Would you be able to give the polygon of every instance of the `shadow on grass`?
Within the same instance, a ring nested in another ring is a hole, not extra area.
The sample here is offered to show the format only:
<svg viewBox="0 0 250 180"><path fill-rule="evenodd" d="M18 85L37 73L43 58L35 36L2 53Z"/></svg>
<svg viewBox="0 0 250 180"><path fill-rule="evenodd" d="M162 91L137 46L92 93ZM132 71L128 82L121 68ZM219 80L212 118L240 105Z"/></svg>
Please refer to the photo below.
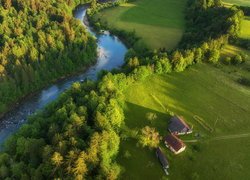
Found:
<svg viewBox="0 0 250 180"><path fill-rule="evenodd" d="M177 2L173 1L172 2L162 1L151 1L145 0L141 2L134 3L133 2L134 6L132 6L120 16L120 20L124 22L135 23L145 25L149 25L162 27L177 28L181 28L182 29L184 25L184 17L183 12L182 12L185 6L185 1L181 2Z"/></svg>
<svg viewBox="0 0 250 180"><path fill-rule="evenodd" d="M125 122L128 127L134 129L140 129L146 126L155 127L160 134L162 136L163 136L167 134L167 127L169 120L171 116L168 114L153 110L133 103L127 102L126 101L125 116ZM146 118L146 114L148 113L155 113L157 117L155 120L151 121L150 121Z"/></svg>

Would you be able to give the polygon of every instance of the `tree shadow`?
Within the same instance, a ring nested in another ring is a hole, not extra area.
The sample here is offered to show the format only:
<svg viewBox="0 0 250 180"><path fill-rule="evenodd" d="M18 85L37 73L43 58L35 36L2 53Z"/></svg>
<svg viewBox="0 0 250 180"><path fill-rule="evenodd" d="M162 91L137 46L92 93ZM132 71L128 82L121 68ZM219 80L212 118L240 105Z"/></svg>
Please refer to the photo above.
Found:
<svg viewBox="0 0 250 180"><path fill-rule="evenodd" d="M180 6L180 2L175 2L174 0L171 4L167 3L163 4L159 2L143 2L144 5L140 5L141 2L137 3L133 3L133 6L132 6L120 16L120 20L124 22L133 23L144 25L155 26L172 28L176 28L178 29L183 27L181 18L184 22L184 16L182 11L176 15L177 14L173 12L172 8L177 9L175 8L179 9L181 5Z"/></svg>
<svg viewBox="0 0 250 180"><path fill-rule="evenodd" d="M171 116L167 113L164 113L148 108L129 102L126 102L126 108L124 109L125 117L125 122L128 127L132 129L140 129L146 126L150 126L156 128L157 131L162 135L166 135L167 131L167 127L169 120ZM146 118L146 114L149 113L155 113L157 117L157 118L151 121Z"/></svg>

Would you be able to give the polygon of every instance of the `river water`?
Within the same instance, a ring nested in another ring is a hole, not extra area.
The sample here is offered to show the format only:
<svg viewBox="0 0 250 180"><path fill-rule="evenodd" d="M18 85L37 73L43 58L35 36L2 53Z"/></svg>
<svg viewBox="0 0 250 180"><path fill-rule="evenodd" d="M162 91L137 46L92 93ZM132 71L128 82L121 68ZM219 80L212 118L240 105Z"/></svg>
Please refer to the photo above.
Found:
<svg viewBox="0 0 250 180"><path fill-rule="evenodd" d="M127 49L123 43L115 36L111 35L106 31L101 34L97 34L89 27L85 16L86 14L86 7L78 7L75 12L75 18L81 20L83 24L87 29L90 34L96 37L97 41L98 49L98 56L96 64L81 74L56 83L47 88L42 90L34 96L30 97L20 104L15 108L4 116L0 121L0 147L9 135L17 131L17 130L22 124L26 122L28 116L32 114L41 109L54 100L63 92L67 89L75 82L81 81L87 78L90 79L96 79L97 75L100 70L111 70L115 68L119 68L123 64L125 55L127 51Z"/></svg>

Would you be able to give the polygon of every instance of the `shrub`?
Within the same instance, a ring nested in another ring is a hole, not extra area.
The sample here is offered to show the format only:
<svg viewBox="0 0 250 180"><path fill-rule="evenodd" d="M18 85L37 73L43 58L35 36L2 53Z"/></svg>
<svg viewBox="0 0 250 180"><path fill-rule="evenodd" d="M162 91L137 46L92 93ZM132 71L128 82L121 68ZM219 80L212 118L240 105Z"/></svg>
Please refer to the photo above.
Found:
<svg viewBox="0 0 250 180"><path fill-rule="evenodd" d="M232 58L231 57L227 57L223 59L223 63L227 65L230 65L232 60Z"/></svg>
<svg viewBox="0 0 250 180"><path fill-rule="evenodd" d="M157 117L156 113L150 112L145 114L147 115L146 116L147 120L151 121L149 122L152 123L155 119L156 121Z"/></svg>
<svg viewBox="0 0 250 180"><path fill-rule="evenodd" d="M239 64L243 62L242 56L238 54L233 58L232 63L235 65Z"/></svg>
<svg viewBox="0 0 250 180"><path fill-rule="evenodd" d="M160 142L161 138L159 134L155 129L155 128L150 127L148 126L144 126L146 127L142 128L139 136L139 142L143 147L148 146L150 148L154 148L158 147L158 146Z"/></svg>
<svg viewBox="0 0 250 180"><path fill-rule="evenodd" d="M250 79L248 79L244 77L240 78L238 80L239 83L245 86L246 86L250 87Z"/></svg>

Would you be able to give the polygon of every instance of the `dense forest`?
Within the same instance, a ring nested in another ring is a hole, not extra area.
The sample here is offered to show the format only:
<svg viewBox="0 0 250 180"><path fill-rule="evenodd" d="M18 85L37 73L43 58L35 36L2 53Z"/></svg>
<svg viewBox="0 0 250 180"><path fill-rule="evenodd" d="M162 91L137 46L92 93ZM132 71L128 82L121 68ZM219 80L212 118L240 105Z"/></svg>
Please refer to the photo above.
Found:
<svg viewBox="0 0 250 180"><path fill-rule="evenodd" d="M35 179L48 179L55 178L72 179L73 176L77 179L82 179L86 176L99 179L117 179L121 168L112 160L118 152L120 139L118 133L123 121L123 111L119 105L121 102L119 93L115 87L112 80L107 79L97 85L95 82L88 81L82 84L77 83L73 85L71 89L65 93L54 103L49 106L40 114L30 118L29 123L23 126L16 135L12 136L6 143L5 152L0 155L0 177L3 178L9 177L17 179L28 179L31 177Z"/></svg>
<svg viewBox="0 0 250 180"><path fill-rule="evenodd" d="M0 7L0 98L0 113L7 110L8 106L15 102L20 98L38 89L47 85L52 81L88 66L94 62L96 58L96 44L94 39L88 35L80 21L75 19L72 12L76 5L81 4L80 0L56 1L43 0L39 1L33 0L28 1L14 0L1 0Z"/></svg>
<svg viewBox="0 0 250 180"><path fill-rule="evenodd" d="M172 71L182 71L188 66L201 61L207 61L215 64L219 59L220 55L220 48L227 43L229 38L236 36L239 30L239 24L243 15L242 11L236 8L226 9L222 7L220 1L214 0L189 0L187 11L189 15L186 17L188 24L187 30L180 45L180 48L171 52L162 51L152 52L148 55L142 58L142 53L137 57L137 52L131 48L126 60L126 64L122 70L125 72L114 74L108 73L103 75L97 82L89 81L82 83L76 83L55 102L49 105L45 110L30 118L28 122L14 135L6 142L4 150L0 155L0 178L25 179L46 179L57 178L70 179L74 178L79 179L117 179L122 172L122 168L116 161L116 157L119 151L119 144L122 139L123 131L126 127L124 120L123 108L124 104L123 90L133 82L141 80L154 73L168 73ZM60 22L56 22L60 28L64 21ZM46 58L45 65L50 65ZM213 19L215 25L210 24ZM87 56L85 52L81 56ZM194 14L199 14L199 16L194 16ZM50 23L56 23L50 20ZM221 16L218 12L222 12ZM214 31L207 31L209 29Z"/></svg>

